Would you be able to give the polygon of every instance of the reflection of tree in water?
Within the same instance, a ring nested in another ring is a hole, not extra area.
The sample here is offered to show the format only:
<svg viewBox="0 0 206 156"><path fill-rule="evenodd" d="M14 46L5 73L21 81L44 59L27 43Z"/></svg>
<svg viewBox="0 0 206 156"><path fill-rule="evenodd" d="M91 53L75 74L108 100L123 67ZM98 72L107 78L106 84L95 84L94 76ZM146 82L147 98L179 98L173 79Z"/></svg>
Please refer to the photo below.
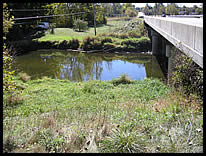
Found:
<svg viewBox="0 0 206 156"><path fill-rule="evenodd" d="M124 56L126 55L104 54L93 54L73 53L65 51L56 51L46 50L44 51L36 51L28 55L23 56L18 58L16 66L23 71L27 73L35 78L39 78L43 76L48 76L53 78L62 79L68 79L74 81L94 80L95 79L100 80L102 73L103 69L103 65L108 71L112 71L112 65L114 60L120 60L128 62L137 64L139 68L141 66L145 66L151 62L151 56L143 55L131 55Z"/></svg>
<svg viewBox="0 0 206 156"><path fill-rule="evenodd" d="M85 56L70 54L68 54L67 57L61 57L55 60L56 64L57 64L56 73L56 77L60 79L69 79L75 81L80 81L92 79L99 79L101 75L103 69L102 66L102 60L99 58L94 56L90 56L84 55ZM96 77L93 77L94 76Z"/></svg>

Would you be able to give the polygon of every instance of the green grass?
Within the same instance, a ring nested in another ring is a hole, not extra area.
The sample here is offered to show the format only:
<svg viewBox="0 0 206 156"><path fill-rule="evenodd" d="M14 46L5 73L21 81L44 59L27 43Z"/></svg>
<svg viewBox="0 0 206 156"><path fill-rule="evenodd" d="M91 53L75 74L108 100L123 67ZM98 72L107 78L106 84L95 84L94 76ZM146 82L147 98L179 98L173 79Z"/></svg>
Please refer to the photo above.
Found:
<svg viewBox="0 0 206 156"><path fill-rule="evenodd" d="M90 27L86 32L79 32L72 30L74 29L68 28L54 28L55 34L50 34L50 30L47 31L45 36L44 36L37 40L42 41L59 41L68 40L68 41L74 38L79 40L82 41L84 37L89 36L95 36L94 32L94 28ZM103 24L98 26L98 24L96 29L97 35L99 34L111 32L116 28L121 26L128 22L126 21L120 20L122 21L108 21L107 25L103 25Z"/></svg>
<svg viewBox="0 0 206 156"><path fill-rule="evenodd" d="M20 80L16 80L19 85L23 85L25 89L19 94L14 95L13 100L8 94L4 93L3 100L4 104L3 117L3 142L4 152L78 152L121 152L125 153L129 152L141 152L148 153L152 152L156 153L161 152L203 152L203 115L202 106L197 104L194 97L190 101L183 97L181 93L173 92L165 85L157 79L146 79L142 81L131 81L124 75L119 78L111 81L98 81L96 80L84 82L71 82L67 80L58 80L46 78L24 82Z"/></svg>

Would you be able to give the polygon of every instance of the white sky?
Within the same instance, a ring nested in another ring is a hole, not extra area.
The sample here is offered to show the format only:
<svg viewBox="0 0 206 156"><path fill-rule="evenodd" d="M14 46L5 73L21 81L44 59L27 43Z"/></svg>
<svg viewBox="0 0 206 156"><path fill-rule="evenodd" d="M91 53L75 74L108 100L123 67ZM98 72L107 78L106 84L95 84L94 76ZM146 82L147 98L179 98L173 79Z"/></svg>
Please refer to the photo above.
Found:
<svg viewBox="0 0 206 156"><path fill-rule="evenodd" d="M182 7L184 5L187 7L193 7L193 5L197 5L198 7L203 3L175 3L179 6ZM147 3L131 3L137 7L141 7L140 8L145 6ZM147 4L153 7L155 4L156 3L149 3ZM163 3L165 7L166 5L167 7L167 3Z"/></svg>

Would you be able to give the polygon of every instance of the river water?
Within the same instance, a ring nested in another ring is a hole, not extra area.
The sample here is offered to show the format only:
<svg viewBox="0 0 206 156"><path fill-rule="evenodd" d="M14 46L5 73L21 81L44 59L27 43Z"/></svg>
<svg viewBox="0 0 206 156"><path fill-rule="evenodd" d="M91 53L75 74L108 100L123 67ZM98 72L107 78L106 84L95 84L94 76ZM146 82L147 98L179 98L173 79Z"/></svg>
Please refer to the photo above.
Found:
<svg viewBox="0 0 206 156"><path fill-rule="evenodd" d="M142 80L146 78L152 77L156 78L165 79L164 75L156 59L156 57L148 54L131 54L133 53L125 54L111 54L99 53L93 54L74 52L70 52L62 50L50 49L43 49L41 50L33 51L28 53L24 55L18 56L15 59L14 66L17 73L24 72L31 76L32 79L37 79L45 76L57 79L67 79L78 82L82 81L95 80L111 80L118 77L123 74L127 74L131 80Z"/></svg>

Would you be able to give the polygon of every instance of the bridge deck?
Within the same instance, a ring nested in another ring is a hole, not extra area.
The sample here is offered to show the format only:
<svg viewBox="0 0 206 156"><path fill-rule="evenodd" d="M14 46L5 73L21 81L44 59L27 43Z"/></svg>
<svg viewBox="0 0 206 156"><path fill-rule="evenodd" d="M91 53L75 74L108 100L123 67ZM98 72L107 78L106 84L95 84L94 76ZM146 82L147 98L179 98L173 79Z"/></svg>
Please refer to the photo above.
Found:
<svg viewBox="0 0 206 156"><path fill-rule="evenodd" d="M166 39L183 52L189 56L193 57L193 60L199 65L203 68L203 18L188 18L168 17L157 17L145 16L144 19L145 23L146 23L165 38Z"/></svg>

